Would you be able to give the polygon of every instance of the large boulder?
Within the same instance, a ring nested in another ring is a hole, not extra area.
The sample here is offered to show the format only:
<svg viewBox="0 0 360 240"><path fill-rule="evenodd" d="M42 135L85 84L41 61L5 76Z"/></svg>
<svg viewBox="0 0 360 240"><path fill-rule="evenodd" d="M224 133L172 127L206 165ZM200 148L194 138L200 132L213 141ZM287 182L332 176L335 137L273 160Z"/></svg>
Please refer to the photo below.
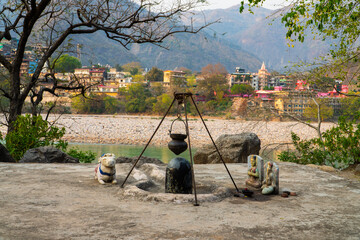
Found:
<svg viewBox="0 0 360 240"><path fill-rule="evenodd" d="M246 163L248 155L254 154L258 155L261 147L261 142L257 135L253 133L243 133L239 134L229 134L221 135L215 142L215 143L219 150L223 159L227 163ZM199 164L206 164L221 163L221 160L214 146L211 144L197 150L194 156L194 163Z"/></svg>
<svg viewBox="0 0 360 240"><path fill-rule="evenodd" d="M62 151L54 147L50 146L44 146L42 147L34 148L27 151L19 162L24 163L79 163L79 160L70 156Z"/></svg>
<svg viewBox="0 0 360 240"><path fill-rule="evenodd" d="M10 154L8 150L0 143L0 162L16 162Z"/></svg>

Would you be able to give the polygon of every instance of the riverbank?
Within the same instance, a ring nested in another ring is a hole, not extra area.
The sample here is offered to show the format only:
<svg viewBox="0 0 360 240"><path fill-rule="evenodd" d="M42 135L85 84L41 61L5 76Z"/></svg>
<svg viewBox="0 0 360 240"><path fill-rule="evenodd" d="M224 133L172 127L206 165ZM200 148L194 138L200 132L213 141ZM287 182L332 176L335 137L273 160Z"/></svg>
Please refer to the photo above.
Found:
<svg viewBox="0 0 360 240"><path fill-rule="evenodd" d="M161 117L147 116L121 115L62 115L59 119L56 115L51 117L52 121L56 120L57 126L66 128L66 134L64 139L70 142L85 143L119 144L142 145L146 144L160 122ZM263 147L269 144L282 143L291 143L291 132L294 132L305 139L316 137L317 135L315 130L303 124L295 122L277 122L255 121L229 120L210 118L205 118L205 122L214 140L223 134L233 134L245 132L253 132L258 135L261 141L261 146ZM190 118L189 122L191 142L194 147L200 147L211 142L204 126L199 118ZM166 118L151 142L152 145L166 145L169 141L169 131L171 122L176 118L172 116ZM322 131L330 128L334 124L330 123L322 123ZM175 130L184 132L183 125L179 124L175 125Z"/></svg>

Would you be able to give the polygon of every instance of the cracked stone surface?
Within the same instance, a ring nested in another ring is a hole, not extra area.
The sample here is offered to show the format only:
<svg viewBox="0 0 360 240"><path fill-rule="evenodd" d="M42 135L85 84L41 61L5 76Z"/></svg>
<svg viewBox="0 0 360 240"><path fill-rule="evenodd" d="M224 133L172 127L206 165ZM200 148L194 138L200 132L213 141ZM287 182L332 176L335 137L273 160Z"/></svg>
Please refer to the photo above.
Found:
<svg viewBox="0 0 360 240"><path fill-rule="evenodd" d="M279 163L280 171L280 188L298 192L298 196L283 198L279 195L275 195L263 197L255 194L253 198L233 197L234 187L222 164L194 165L200 206L193 207L194 195L163 194L164 167L145 163L132 174L124 188L119 187L132 166L128 164L117 164L117 174L118 184L100 185L94 178L95 164L22 164L0 163L0 239L359 239L360 227L360 182L345 179L333 173L325 172L315 168L289 163ZM244 189L247 169L246 164L227 164L238 187Z"/></svg>

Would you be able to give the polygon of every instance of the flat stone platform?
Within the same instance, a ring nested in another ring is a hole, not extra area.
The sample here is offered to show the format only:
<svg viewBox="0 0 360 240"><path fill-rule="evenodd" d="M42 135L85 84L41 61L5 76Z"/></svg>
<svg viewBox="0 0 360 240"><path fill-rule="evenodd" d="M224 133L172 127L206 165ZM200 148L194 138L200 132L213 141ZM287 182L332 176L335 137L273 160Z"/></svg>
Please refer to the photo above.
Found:
<svg viewBox="0 0 360 240"><path fill-rule="evenodd" d="M279 194L263 198L234 197L231 193L235 188L222 165L195 165L195 175L199 190L200 206L192 206L193 197L159 193L148 193L142 190L133 190L136 179L132 176L124 189L119 187L131 166L127 164L117 164L118 179L119 183L115 185L100 185L94 178L94 164L14 164L0 163L0 239L165 239L316 239L360 239L360 182L345 179L333 173L324 172L315 168L289 163L279 163L280 171L280 188L285 188L297 192L298 196L282 198ZM246 176L246 164L227 164L238 187L243 189ZM215 186L224 192L213 198L205 192L212 188L206 186Z"/></svg>

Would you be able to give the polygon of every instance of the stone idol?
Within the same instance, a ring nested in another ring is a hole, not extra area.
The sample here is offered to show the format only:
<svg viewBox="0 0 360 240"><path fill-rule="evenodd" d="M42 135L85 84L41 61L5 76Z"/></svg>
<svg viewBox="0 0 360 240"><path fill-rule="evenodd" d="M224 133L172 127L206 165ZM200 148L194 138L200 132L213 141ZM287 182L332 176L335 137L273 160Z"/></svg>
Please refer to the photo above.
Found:
<svg viewBox="0 0 360 240"><path fill-rule="evenodd" d="M273 194L278 194L279 190L279 169L276 163L269 161L267 162L266 162L264 166L265 170L265 175L264 179L262 183L262 194L266 195Z"/></svg>
<svg viewBox="0 0 360 240"><path fill-rule="evenodd" d="M246 185L254 188L259 189L261 188L264 174L263 161L263 160L260 156L256 155L252 155L248 156L248 170L247 175L248 173L248 178L246 181Z"/></svg>

